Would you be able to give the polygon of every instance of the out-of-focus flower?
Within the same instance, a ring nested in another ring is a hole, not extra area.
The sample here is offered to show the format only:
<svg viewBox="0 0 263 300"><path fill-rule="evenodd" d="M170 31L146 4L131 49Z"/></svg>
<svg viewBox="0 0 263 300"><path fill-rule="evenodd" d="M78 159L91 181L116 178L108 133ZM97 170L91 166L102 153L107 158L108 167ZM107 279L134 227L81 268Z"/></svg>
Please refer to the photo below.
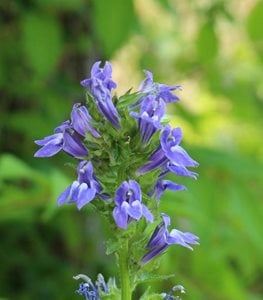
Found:
<svg viewBox="0 0 263 300"><path fill-rule="evenodd" d="M105 282L104 278L102 274L98 274L95 284L94 285L92 281L87 275L81 274L74 276L73 278L77 280L81 279L85 281L80 283L79 288L76 292L77 294L85 296L85 300L101 300L100 292L104 293L105 294L109 294L109 288L107 284Z"/></svg>
<svg viewBox="0 0 263 300"><path fill-rule="evenodd" d="M101 137L99 133L97 131L91 124L93 120L89 113L87 108L79 103L75 103L72 110L71 114L72 126L76 132L78 132L81 136L86 137L86 133L89 132L96 138L97 138Z"/></svg>
<svg viewBox="0 0 263 300"><path fill-rule="evenodd" d="M163 300L180 300L182 299L178 296L174 296L173 294L177 292L180 292L181 294L185 294L185 290L183 286L181 285L177 285L173 287L172 290L167 293L162 293L161 295L163 298Z"/></svg>
<svg viewBox="0 0 263 300"><path fill-rule="evenodd" d="M82 282L81 284L80 282L79 288L80 289L76 290L77 295L78 294L85 297L86 300L101 300L101 298L98 293L98 291L95 286L94 286L92 282L88 283L86 282Z"/></svg>
<svg viewBox="0 0 263 300"><path fill-rule="evenodd" d="M160 122L165 113L165 104L163 100L156 100L156 98L152 95L148 95L144 100L142 104L140 109L140 113L131 112L131 116L138 119L139 130L140 130L142 142L146 144L150 139L152 135L156 132L156 130L160 129L163 127Z"/></svg>
<svg viewBox="0 0 263 300"><path fill-rule="evenodd" d="M74 157L83 157L88 155L88 150L83 144L80 138L76 132L70 124L70 121L66 121L56 128L53 135L48 136L41 140L36 140L35 143L43 147L37 151L34 155L36 157L50 157L56 154L60 151L63 150L70 155Z"/></svg>
<svg viewBox="0 0 263 300"><path fill-rule="evenodd" d="M115 200L116 206L113 211L113 216L117 225L121 228L125 229L129 221L134 220L138 221L143 215L148 222L153 222L153 215L148 209L142 202L142 197L140 185L134 180L129 180L128 182L124 181L117 190L115 194Z"/></svg>
<svg viewBox="0 0 263 300"><path fill-rule="evenodd" d="M142 263L146 263L155 257L164 252L164 251L169 245L176 244L186 247L192 250L194 249L188 244L199 244L197 241L198 237L193 234L188 232L183 232L173 228L171 232L168 231L168 227L170 224L170 218L167 214L162 214L161 216L163 220L156 228L151 237L146 247L150 250L142 257Z"/></svg>
<svg viewBox="0 0 263 300"><path fill-rule="evenodd" d="M98 108L102 115L116 128L120 128L119 119L119 115L112 101L111 89L116 88L116 83L112 79L112 67L110 63L106 62L103 68L99 67L101 62L99 61L92 66L91 73L91 78L81 81L81 85L89 88L91 94L94 98L96 102Z"/></svg>
<svg viewBox="0 0 263 300"><path fill-rule="evenodd" d="M98 290L99 290L106 294L109 294L110 291L109 290L108 284L106 283L104 278L102 274L100 272L97 277L96 283L95 283L98 288Z"/></svg>
<svg viewBox="0 0 263 300"><path fill-rule="evenodd" d="M186 167L197 167L198 163L192 159L184 149L179 145L181 141L182 137L182 132L180 128L171 129L168 124L163 131L160 138L160 145L156 151L149 157L149 162L137 171L142 174L152 170L156 168L163 168L164 172L168 169L178 175L182 175L186 176L195 177L196 174L191 172L186 169Z"/></svg>
<svg viewBox="0 0 263 300"><path fill-rule="evenodd" d="M58 204L59 206L65 203L72 203L76 202L78 210L80 209L85 205L94 199L102 190L102 188L100 184L97 180L93 172L93 167L91 162L81 161L78 166L78 179L72 183L69 187L67 187L65 191L61 193L58 199Z"/></svg>

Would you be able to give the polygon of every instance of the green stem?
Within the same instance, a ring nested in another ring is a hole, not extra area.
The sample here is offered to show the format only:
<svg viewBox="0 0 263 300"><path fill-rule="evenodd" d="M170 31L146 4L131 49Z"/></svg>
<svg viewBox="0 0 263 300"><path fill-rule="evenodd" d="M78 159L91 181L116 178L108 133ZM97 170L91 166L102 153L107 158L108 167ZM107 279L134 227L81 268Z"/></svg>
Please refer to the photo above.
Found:
<svg viewBox="0 0 263 300"><path fill-rule="evenodd" d="M131 288L130 285L130 276L128 260L128 240L126 239L119 253L119 265L120 271L121 291L121 300L131 300L132 294Z"/></svg>

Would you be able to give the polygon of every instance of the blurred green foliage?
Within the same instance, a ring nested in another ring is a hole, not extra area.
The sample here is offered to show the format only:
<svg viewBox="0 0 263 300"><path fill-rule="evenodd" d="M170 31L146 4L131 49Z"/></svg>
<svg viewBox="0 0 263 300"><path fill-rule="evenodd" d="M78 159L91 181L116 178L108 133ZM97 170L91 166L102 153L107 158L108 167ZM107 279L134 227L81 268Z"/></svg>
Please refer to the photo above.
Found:
<svg viewBox="0 0 263 300"><path fill-rule="evenodd" d="M54 127L68 117L73 102L82 101L84 97L79 81L85 78L91 64L97 60L110 59L120 74L122 81L133 84L143 68L152 70L159 82L183 83L182 103L169 107L174 126L181 126L185 133L185 146L194 158L200 162L198 181L177 179L187 185L188 191L175 194L167 192L162 201L162 210L171 215L175 226L182 230L189 230L200 236L201 245L192 253L179 247L172 247L162 259L158 274L175 274L174 278L153 284L155 291L167 291L175 284L184 284L187 293L184 299L243 300L263 300L263 203L263 149L262 145L263 77L262 67L263 59L263 2L254 0L207 1L149 0L124 1L45 0L1 0L0 5L0 204L0 230L1 234L0 259L0 297L10 299L79 299L73 292L77 285L71 278L80 272L89 274L92 278L100 271L107 277L114 275L114 259L110 256L106 256L103 242L107 236L107 230L104 220L99 219L90 206L78 212L71 205L56 209L56 197L75 176L74 171L66 164L71 159L62 154L48 160L34 159L33 154L37 148L32 141L52 133ZM140 287L135 299L146 288Z"/></svg>

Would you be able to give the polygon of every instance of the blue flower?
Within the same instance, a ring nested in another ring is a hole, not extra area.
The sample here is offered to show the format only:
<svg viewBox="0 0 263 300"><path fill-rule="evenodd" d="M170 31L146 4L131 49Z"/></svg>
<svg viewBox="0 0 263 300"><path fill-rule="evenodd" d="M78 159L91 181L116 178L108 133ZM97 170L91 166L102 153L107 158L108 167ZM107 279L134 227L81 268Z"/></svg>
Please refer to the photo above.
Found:
<svg viewBox="0 0 263 300"><path fill-rule="evenodd" d="M80 209L85 205L94 199L102 190L102 188L100 184L97 180L93 172L93 167L91 162L81 161L78 166L78 179L72 183L69 187L67 187L65 191L61 193L58 199L58 204L59 206L65 203L72 203L76 202L78 210Z"/></svg>
<svg viewBox="0 0 263 300"><path fill-rule="evenodd" d="M131 112L131 116L138 119L139 130L140 130L141 135L141 139L144 144L147 144L151 137L156 131L157 130L162 128L163 127L160 122L165 113L165 104L163 100L156 100L156 98L152 95L148 95L143 101L140 109L140 113Z"/></svg>
<svg viewBox="0 0 263 300"><path fill-rule="evenodd" d="M149 194L149 196L153 196L154 195L156 199L160 199L162 195L166 189L176 191L184 190L186 189L185 186L175 183L169 180L165 180L161 178L163 177L159 177L153 189Z"/></svg>
<svg viewBox="0 0 263 300"><path fill-rule="evenodd" d="M94 98L96 102L98 108L102 115L116 128L120 128L119 119L119 115L112 101L111 90L112 88L116 88L116 83L112 79L112 67L110 63L106 62L104 67L102 68L99 67L101 62L99 61L92 66L91 73L91 78L81 81L81 85L89 88L91 94Z"/></svg>
<svg viewBox="0 0 263 300"><path fill-rule="evenodd" d="M37 151L34 156L37 157L50 157L56 154L60 151L63 150L70 155L74 157L83 157L88 155L88 150L83 144L79 136L70 124L70 121L66 121L56 128L53 135L48 136L41 140L37 140L34 142L38 145L43 147Z"/></svg>
<svg viewBox="0 0 263 300"><path fill-rule="evenodd" d="M150 250L142 257L142 263L146 263L155 257L161 254L167 249L169 245L176 244L186 247L192 250L194 249L188 244L199 244L197 241L198 237L193 234L188 232L183 232L173 228L171 232L168 231L168 227L170 224L170 218L167 214L162 214L161 216L163 220L156 228L151 237L146 247Z"/></svg>
<svg viewBox="0 0 263 300"><path fill-rule="evenodd" d="M147 95L153 95L156 99L157 100L162 100L166 103L176 102L180 100L179 97L172 93L173 91L178 90L182 87L178 86L169 86L164 84L156 83L153 80L153 76L151 72L146 70L145 71L146 77L142 82L140 86L140 92L141 92ZM135 105L138 105L144 101L145 97L146 96L142 96L137 102Z"/></svg>
<svg viewBox="0 0 263 300"><path fill-rule="evenodd" d="M81 283L80 282L79 289L75 292L85 297L86 300L101 300L100 293L101 292L105 294L109 294L109 288L107 284L105 282L104 278L102 274L98 274L95 284L94 285L92 281L88 276L81 274L78 275L73 277L73 278L77 280L81 279L85 281Z"/></svg>
<svg viewBox="0 0 263 300"><path fill-rule="evenodd" d="M97 138L101 137L99 133L97 131L91 124L93 120L88 111L87 108L79 103L75 103L72 110L71 115L72 126L76 132L78 132L81 136L86 137L86 133L89 132L96 138Z"/></svg>
<svg viewBox="0 0 263 300"><path fill-rule="evenodd" d="M167 293L162 293L161 295L163 298L163 300L180 300L182 299L178 296L173 296L174 293L179 292L182 294L185 294L185 290L183 286L181 285L177 285L173 287L172 290Z"/></svg>
<svg viewBox="0 0 263 300"><path fill-rule="evenodd" d="M101 300L101 298L98 293L98 291L95 286L94 286L92 282L88 283L86 282L82 282L84 283L80 283L79 288L80 289L76 290L76 293L80 295L85 296L85 299L88 300Z"/></svg>
<svg viewBox="0 0 263 300"><path fill-rule="evenodd" d="M180 128L171 129L168 124L163 131L160 138L160 145L154 153L149 157L149 162L138 170L138 174L142 174L157 168L162 168L164 173L162 175L170 171L180 176L187 176L195 178L197 174L187 170L187 167L197 167L198 163L192 159L184 149L179 145L181 141L182 137L182 132Z"/></svg>
<svg viewBox="0 0 263 300"><path fill-rule="evenodd" d="M99 290L106 294L109 294L110 293L108 285L105 281L105 280L102 274L99 273L97 277L96 283L95 283L98 289Z"/></svg>
<svg viewBox="0 0 263 300"><path fill-rule="evenodd" d="M142 205L142 197L140 185L134 180L129 180L128 182L124 181L117 190L115 194L115 200L116 206L113 211L113 216L116 223L119 227L125 229L129 221L134 220L138 221L143 215L148 222L153 222L153 215L143 203Z"/></svg>

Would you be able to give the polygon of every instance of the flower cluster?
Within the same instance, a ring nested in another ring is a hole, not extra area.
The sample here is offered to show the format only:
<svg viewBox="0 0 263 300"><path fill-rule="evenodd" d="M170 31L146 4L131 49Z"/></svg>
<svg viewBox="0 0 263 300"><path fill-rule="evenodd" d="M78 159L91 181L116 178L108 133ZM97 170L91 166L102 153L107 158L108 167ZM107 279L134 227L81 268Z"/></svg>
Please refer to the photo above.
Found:
<svg viewBox="0 0 263 300"><path fill-rule="evenodd" d="M107 282L106 284L102 274L98 274L95 284L92 281L88 276L81 274L72 277L76 280L82 279L83 281L80 283L79 288L76 292L78 294L84 296L86 300L101 300L101 294L109 294L109 288Z"/></svg>
<svg viewBox="0 0 263 300"><path fill-rule="evenodd" d="M198 237L190 233L174 229L169 233L170 219L168 215L159 213L159 200L166 189L176 191L185 190L184 186L167 179L166 176L185 176L196 179L197 174L188 168L199 166L180 145L182 138L182 128L172 128L165 121L166 108L167 104L179 101L179 97L173 93L181 88L178 86L170 86L154 82L152 73L148 71L137 92L129 91L120 97L112 94L112 90L118 86L112 79L112 65L107 61L103 68L99 61L92 66L90 78L81 81L81 85L85 88L87 99L86 104L74 103L69 119L55 129L53 134L35 142L41 148L35 153L35 157L50 157L62 150L71 156L77 163L77 179L61 193L58 199L58 205L74 202L79 210L91 202L121 232L130 228L132 224L140 224L152 223L155 219L162 218L162 222L157 226L150 239L142 251L141 260L142 266L163 252L169 245L176 244L192 249L190 244L197 244ZM92 295L97 292L95 286L90 283L82 284L78 292L87 295L85 299L99 299Z"/></svg>

